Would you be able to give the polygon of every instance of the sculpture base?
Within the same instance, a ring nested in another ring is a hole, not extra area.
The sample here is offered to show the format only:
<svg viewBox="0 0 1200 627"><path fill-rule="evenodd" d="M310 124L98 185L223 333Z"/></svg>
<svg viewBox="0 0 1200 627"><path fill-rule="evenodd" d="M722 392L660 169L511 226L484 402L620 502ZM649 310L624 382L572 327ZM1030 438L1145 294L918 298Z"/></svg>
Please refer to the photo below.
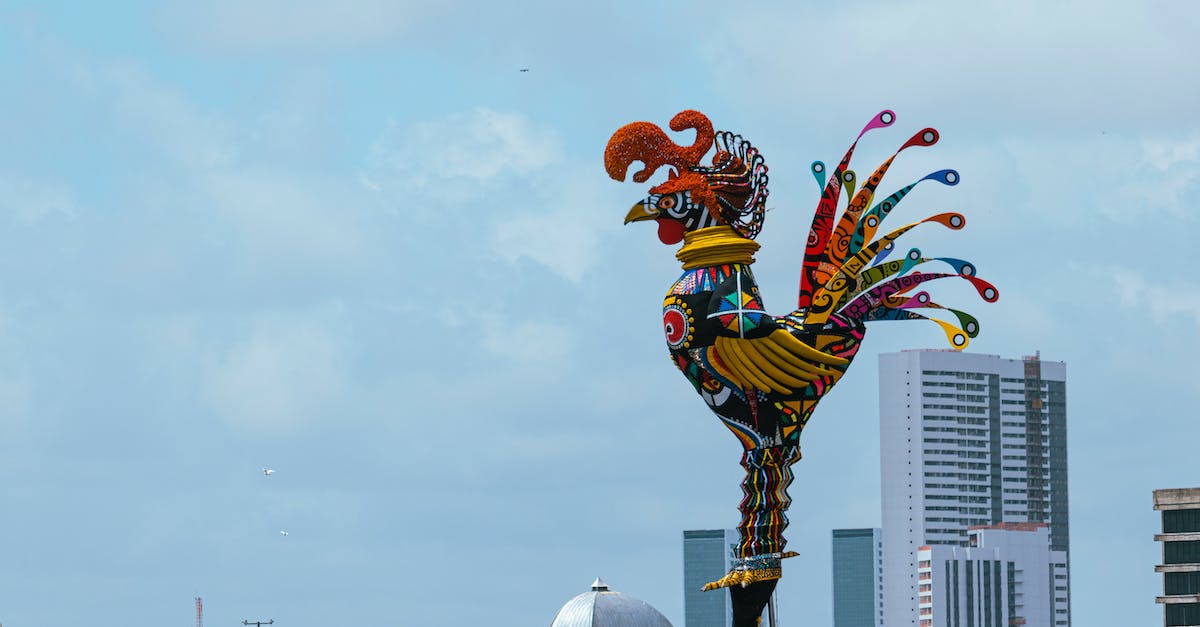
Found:
<svg viewBox="0 0 1200 627"><path fill-rule="evenodd" d="M779 580L773 578L772 580L760 581L744 587L740 585L729 587L732 606L732 627L759 627L764 610Z"/></svg>

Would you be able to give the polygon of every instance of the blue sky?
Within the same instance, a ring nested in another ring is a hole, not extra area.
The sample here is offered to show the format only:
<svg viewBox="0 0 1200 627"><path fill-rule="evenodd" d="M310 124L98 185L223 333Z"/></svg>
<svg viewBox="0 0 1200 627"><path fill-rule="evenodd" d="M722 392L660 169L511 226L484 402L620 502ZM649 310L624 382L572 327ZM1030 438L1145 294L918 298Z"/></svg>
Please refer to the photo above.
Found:
<svg viewBox="0 0 1200 627"><path fill-rule="evenodd" d="M987 306L965 288L938 285L937 298L976 313L983 329L970 350L1016 357L1033 353L1067 362L1074 616L1078 625L1146 625L1160 617L1152 488L1194 486L1200 300L1193 256L1200 187L1200 6L1185 2L888 2L719 4L555 3L221 1L206 3L3 3L0 12L0 438L0 620L4 625L187 624L199 594L210 625L273 617L277 624L543 624L597 575L682 623L680 530L734 525L739 492L738 446L666 359L658 309L679 265L648 227L620 223L645 186L607 180L600 158L610 132L633 119L664 123L688 107L753 140L771 167L771 204L756 268L768 309L789 310L817 189L806 168L813 159L835 160L871 114L892 107L898 123L865 139L855 162L868 169L924 125L941 130L939 146L905 152L882 185L889 191L944 166L961 171L959 187L922 186L897 210L896 223L951 209L968 216L964 232L925 229L910 240L927 252L971 259L1002 296ZM788 561L779 612L789 625L831 622L829 529L879 524L877 353L945 345L933 325L883 324L871 329L857 363L805 430L787 536L801 557Z"/></svg>

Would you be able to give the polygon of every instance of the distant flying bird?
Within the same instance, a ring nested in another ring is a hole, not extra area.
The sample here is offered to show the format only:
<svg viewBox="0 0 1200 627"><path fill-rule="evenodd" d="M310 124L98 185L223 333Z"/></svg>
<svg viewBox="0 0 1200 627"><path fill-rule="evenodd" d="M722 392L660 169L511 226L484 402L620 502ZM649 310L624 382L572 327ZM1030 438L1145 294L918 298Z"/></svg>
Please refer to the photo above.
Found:
<svg viewBox="0 0 1200 627"><path fill-rule="evenodd" d="M274 469L264 467L263 466L262 471L265 476L270 476L276 472Z"/></svg>
<svg viewBox="0 0 1200 627"><path fill-rule="evenodd" d="M518 71L523 72L529 72L529 68L522 68Z"/></svg>
<svg viewBox="0 0 1200 627"><path fill-rule="evenodd" d="M287 531L283 530L282 529L279 533L283 536L288 536L289 534Z"/></svg>

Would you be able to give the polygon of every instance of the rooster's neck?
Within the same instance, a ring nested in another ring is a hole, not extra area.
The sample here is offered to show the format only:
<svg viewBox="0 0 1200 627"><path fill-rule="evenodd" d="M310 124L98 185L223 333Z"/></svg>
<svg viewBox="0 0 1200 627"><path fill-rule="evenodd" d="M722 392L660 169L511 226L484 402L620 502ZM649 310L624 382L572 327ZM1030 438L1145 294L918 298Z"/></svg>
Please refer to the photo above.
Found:
<svg viewBox="0 0 1200 627"><path fill-rule="evenodd" d="M731 226L724 225L704 228L688 232L684 236L684 245L675 255L681 261L685 270L729 264L741 264L748 265L754 262L753 254L761 247L758 243L739 235Z"/></svg>

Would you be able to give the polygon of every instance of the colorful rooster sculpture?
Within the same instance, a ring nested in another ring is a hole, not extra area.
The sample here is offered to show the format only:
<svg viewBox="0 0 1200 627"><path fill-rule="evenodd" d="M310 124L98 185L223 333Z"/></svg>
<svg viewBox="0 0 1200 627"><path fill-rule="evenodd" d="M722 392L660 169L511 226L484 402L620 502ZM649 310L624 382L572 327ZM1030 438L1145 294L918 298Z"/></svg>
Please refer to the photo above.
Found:
<svg viewBox="0 0 1200 627"><path fill-rule="evenodd" d="M876 237L881 222L918 183L928 179L955 186L959 179L954 169L934 172L871 205L877 187L898 153L912 146L930 146L938 141L938 131L927 127L911 137L854 193L855 175L848 167L857 142L868 130L890 126L896 118L891 110L881 112L865 126L827 181L824 163L814 162L811 169L823 191L807 238L797 309L779 317L766 313L751 268L767 200L767 168L760 153L739 135L715 130L707 116L688 109L670 120L672 131L696 131L691 146L678 146L658 125L634 121L615 132L604 151L608 176L621 182L635 160L644 166L631 178L641 184L665 165L670 168L666 181L651 188L649 196L632 207L624 222L657 221L659 239L668 246L684 242L676 254L685 272L668 290L663 309L663 325L672 360L744 448L741 463L746 472L734 568L704 589L730 587L735 627L756 625L781 573L781 560L795 554L784 550L792 464L800 459L799 435L819 402L845 372L861 345L867 321L921 319L941 325L953 347L961 350L979 331L978 321L967 313L939 306L923 291L911 291L934 278L956 277L968 280L988 303L997 300L998 292L992 285L976 277L974 265L954 258L926 258L915 248L900 259L885 261L896 239L919 224L932 221L956 230L966 223L961 213L942 213ZM917 313L917 309L942 309L957 318L957 325ZM913 269L935 259L950 267L954 272L920 272ZM838 218L838 200L845 187L848 201ZM715 148L710 166L701 160Z"/></svg>

